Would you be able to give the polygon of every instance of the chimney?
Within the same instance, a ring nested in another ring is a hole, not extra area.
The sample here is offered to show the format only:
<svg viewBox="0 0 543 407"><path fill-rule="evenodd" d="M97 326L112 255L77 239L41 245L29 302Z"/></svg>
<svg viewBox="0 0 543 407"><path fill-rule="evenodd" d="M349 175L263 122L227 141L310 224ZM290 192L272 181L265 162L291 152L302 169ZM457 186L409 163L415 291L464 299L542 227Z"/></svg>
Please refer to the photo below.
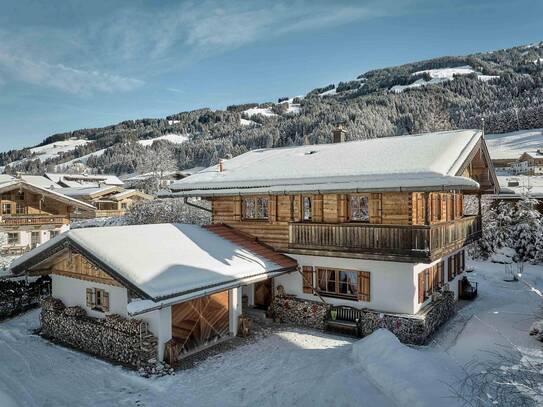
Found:
<svg viewBox="0 0 543 407"><path fill-rule="evenodd" d="M341 124L338 124L333 130L332 132L333 136L333 143L341 143L345 141L345 136L346 132L343 128Z"/></svg>
<svg viewBox="0 0 543 407"><path fill-rule="evenodd" d="M219 161L219 172L223 172L224 170L224 161L225 160L221 159Z"/></svg>

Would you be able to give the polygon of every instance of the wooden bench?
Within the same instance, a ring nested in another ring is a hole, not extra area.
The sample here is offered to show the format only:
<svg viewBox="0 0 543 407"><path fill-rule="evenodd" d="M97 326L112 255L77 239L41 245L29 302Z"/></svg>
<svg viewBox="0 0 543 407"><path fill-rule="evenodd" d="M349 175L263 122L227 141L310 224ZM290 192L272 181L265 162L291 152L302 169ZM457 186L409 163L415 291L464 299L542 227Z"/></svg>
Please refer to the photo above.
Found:
<svg viewBox="0 0 543 407"><path fill-rule="evenodd" d="M355 337L361 337L360 321L361 315L361 310L347 306L332 306L328 311L325 322L325 330L344 331L350 331ZM333 318L333 314L335 314L335 318Z"/></svg>
<svg viewBox="0 0 543 407"><path fill-rule="evenodd" d="M477 296L478 287L478 283L476 282L470 282L465 276L459 283L459 298L465 300L472 300L476 298Z"/></svg>

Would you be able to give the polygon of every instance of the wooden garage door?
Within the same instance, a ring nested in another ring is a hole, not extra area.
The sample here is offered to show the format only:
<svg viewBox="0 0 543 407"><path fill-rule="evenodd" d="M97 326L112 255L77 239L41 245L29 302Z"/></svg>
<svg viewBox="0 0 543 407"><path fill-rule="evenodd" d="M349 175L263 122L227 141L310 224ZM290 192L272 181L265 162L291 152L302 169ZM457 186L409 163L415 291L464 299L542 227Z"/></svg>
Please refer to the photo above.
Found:
<svg viewBox="0 0 543 407"><path fill-rule="evenodd" d="M229 292L226 291L197 299L172 306L172 336L180 346L183 353L192 351L213 342L229 333Z"/></svg>

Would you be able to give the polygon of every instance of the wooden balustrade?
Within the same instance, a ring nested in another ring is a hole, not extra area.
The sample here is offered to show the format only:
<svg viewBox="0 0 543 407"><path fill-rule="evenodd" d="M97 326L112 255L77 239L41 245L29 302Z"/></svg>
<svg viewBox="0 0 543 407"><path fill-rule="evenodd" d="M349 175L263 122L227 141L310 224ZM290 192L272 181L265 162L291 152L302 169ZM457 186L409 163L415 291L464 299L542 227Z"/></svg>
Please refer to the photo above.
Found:
<svg viewBox="0 0 543 407"><path fill-rule="evenodd" d="M53 225L62 225L69 224L69 220L66 216L60 215L11 215L5 216L5 215L0 218L1 224L8 226L38 225L50 224Z"/></svg>
<svg viewBox="0 0 543 407"><path fill-rule="evenodd" d="M363 254L402 257L407 260L411 259L432 260L447 254L448 251L455 250L480 237L481 231L481 221L479 216L469 216L449 222L431 225L392 225L370 224L334 224L312 223L292 223L289 228L289 251L315 254L320 251L359 253Z"/></svg>

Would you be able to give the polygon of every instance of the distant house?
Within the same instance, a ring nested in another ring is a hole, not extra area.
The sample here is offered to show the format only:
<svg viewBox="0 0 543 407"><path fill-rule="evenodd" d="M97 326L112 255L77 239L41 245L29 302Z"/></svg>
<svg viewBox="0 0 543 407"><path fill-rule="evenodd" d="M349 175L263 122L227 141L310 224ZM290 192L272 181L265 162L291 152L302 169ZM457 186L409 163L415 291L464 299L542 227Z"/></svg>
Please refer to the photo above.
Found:
<svg viewBox="0 0 543 407"><path fill-rule="evenodd" d="M45 177L64 188L76 188L99 187L104 185L109 186L117 186L121 187L125 185L116 175L80 174L56 173L45 173Z"/></svg>
<svg viewBox="0 0 543 407"><path fill-rule="evenodd" d="M72 218L80 216L93 217L94 206L81 201L61 194L55 191L20 180L14 180L9 182L0 184L0 231L6 234L7 239L1 246L2 251L14 254L22 253L47 241L51 238L69 229L69 225Z"/></svg>
<svg viewBox="0 0 543 407"><path fill-rule="evenodd" d="M527 195L538 201L537 208L539 212L543 213L543 175L534 175L530 176L522 175L499 175L497 176L500 186L500 190L499 194L491 195L491 198L496 201L514 202L522 199L522 197Z"/></svg>
<svg viewBox="0 0 543 407"><path fill-rule="evenodd" d="M543 151L540 149L530 152L526 152L521 155L517 160L511 163L511 169L514 174L539 175L543 175Z"/></svg>
<svg viewBox="0 0 543 407"><path fill-rule="evenodd" d="M136 202L146 200L153 200L154 197L137 190L129 189L128 190L118 186L112 186L103 185L95 187L73 188L63 188L59 191L63 194L71 197L91 204L96 208L95 217L107 217L122 216Z"/></svg>

